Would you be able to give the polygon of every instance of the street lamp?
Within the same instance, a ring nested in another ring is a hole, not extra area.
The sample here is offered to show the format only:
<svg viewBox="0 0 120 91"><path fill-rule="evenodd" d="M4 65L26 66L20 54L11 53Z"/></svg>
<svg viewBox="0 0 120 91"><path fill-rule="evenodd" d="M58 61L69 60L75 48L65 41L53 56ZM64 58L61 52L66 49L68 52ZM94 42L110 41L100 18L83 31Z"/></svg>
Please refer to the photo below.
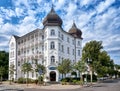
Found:
<svg viewBox="0 0 120 91"><path fill-rule="evenodd" d="M90 71L90 81L92 86L92 78L93 80L92 73L92 65L91 67L90 62L92 62L92 60L89 60L89 58L88 58L87 62L88 60L88 64Z"/></svg>

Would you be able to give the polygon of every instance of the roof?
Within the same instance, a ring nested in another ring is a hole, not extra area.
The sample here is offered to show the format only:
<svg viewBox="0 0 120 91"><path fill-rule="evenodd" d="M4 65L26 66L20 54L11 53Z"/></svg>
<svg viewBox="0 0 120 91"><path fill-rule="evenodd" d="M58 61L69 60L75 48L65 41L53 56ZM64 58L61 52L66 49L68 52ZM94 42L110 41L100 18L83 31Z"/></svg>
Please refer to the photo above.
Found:
<svg viewBox="0 0 120 91"><path fill-rule="evenodd" d="M53 7L52 6L51 10L45 18L44 17L43 24L45 26L61 26L62 24L62 20L56 13Z"/></svg>
<svg viewBox="0 0 120 91"><path fill-rule="evenodd" d="M82 37L82 33L81 30L77 28L75 23L74 22L68 33L72 35L77 38L81 38L82 39L81 35Z"/></svg>

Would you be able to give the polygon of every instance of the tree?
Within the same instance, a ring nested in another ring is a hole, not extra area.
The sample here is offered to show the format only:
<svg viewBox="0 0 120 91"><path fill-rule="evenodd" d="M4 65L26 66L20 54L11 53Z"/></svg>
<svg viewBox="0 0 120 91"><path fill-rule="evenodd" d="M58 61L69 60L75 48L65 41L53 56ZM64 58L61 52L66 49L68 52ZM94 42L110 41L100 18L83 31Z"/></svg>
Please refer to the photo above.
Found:
<svg viewBox="0 0 120 91"><path fill-rule="evenodd" d="M14 77L14 70L15 72L14 66L15 68L14 64L10 64L9 70L10 82L11 85L11 81Z"/></svg>
<svg viewBox="0 0 120 91"><path fill-rule="evenodd" d="M66 78L66 74L70 72L71 68L71 61L68 59L64 59L58 66L57 68L60 73L62 74L62 79L63 77L63 73Z"/></svg>
<svg viewBox="0 0 120 91"><path fill-rule="evenodd" d="M22 66L22 70L25 74L26 72L26 83L28 87L28 82L29 74L28 76L29 72L33 71L32 70L32 65L31 64L27 62L28 63L24 63Z"/></svg>
<svg viewBox="0 0 120 91"><path fill-rule="evenodd" d="M86 66L84 61L78 61L74 66L74 67L80 74L80 79L83 84L83 80L82 73L86 71Z"/></svg>
<svg viewBox="0 0 120 91"><path fill-rule="evenodd" d="M96 69L96 66L99 66L99 62L97 62L98 60L98 55L100 54L101 50L102 48L103 50L102 42L101 41L97 41L93 40L95 41L91 41L87 43L86 44L83 49L82 52L82 60L86 61L87 62L89 58L89 65L91 73L91 85L92 83L92 73L96 71L95 67Z"/></svg>
<svg viewBox="0 0 120 91"><path fill-rule="evenodd" d="M2 84L2 80L5 70L6 69L2 66L0 66L0 74L1 82Z"/></svg>
<svg viewBox="0 0 120 91"><path fill-rule="evenodd" d="M37 72L41 75L38 77L38 81L40 84L42 80L43 81L44 76L46 72L46 70L45 66L40 64L36 64L36 70L35 68L36 72ZM43 74L43 78L42 76Z"/></svg>
<svg viewBox="0 0 120 91"><path fill-rule="evenodd" d="M8 79L8 67L9 69L8 65L9 61L8 62L9 58L9 53L4 51L0 51L0 68L1 66L5 68L3 69L5 69L2 77L4 78L2 79Z"/></svg>

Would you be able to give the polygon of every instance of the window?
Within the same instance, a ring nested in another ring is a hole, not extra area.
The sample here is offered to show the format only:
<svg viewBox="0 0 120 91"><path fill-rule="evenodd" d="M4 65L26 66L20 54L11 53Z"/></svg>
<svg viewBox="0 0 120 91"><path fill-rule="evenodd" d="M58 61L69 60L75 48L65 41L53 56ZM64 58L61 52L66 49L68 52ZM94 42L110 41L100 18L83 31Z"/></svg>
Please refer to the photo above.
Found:
<svg viewBox="0 0 120 91"><path fill-rule="evenodd" d="M64 37L62 33L61 38L63 41L64 39Z"/></svg>
<svg viewBox="0 0 120 91"><path fill-rule="evenodd" d="M18 55L20 55L20 51L18 51Z"/></svg>
<svg viewBox="0 0 120 91"><path fill-rule="evenodd" d="M78 56L80 56L80 50L78 50Z"/></svg>
<svg viewBox="0 0 120 91"><path fill-rule="evenodd" d="M13 48L14 50L14 43L12 42L10 46L12 50Z"/></svg>
<svg viewBox="0 0 120 91"><path fill-rule="evenodd" d="M61 48L60 49L61 45L59 42L59 52Z"/></svg>
<svg viewBox="0 0 120 91"><path fill-rule="evenodd" d="M73 56L74 54L74 48L73 50Z"/></svg>
<svg viewBox="0 0 120 91"><path fill-rule="evenodd" d="M68 55L70 52L69 51L69 47L67 47L67 51Z"/></svg>
<svg viewBox="0 0 120 91"><path fill-rule="evenodd" d="M20 66L20 61L18 61L18 66Z"/></svg>
<svg viewBox="0 0 120 91"><path fill-rule="evenodd" d="M54 63L55 63L55 57L53 56L51 56L51 64Z"/></svg>
<svg viewBox="0 0 120 91"><path fill-rule="evenodd" d="M55 49L55 44L52 40L50 47L51 49Z"/></svg>
<svg viewBox="0 0 120 91"><path fill-rule="evenodd" d="M55 30L52 29L51 32L51 36L54 36L55 34Z"/></svg>
<svg viewBox="0 0 120 91"><path fill-rule="evenodd" d="M64 46L63 45L61 46L62 50L60 51L64 52Z"/></svg>
<svg viewBox="0 0 120 91"><path fill-rule="evenodd" d="M74 45L74 40L72 40L72 44Z"/></svg>
<svg viewBox="0 0 120 91"><path fill-rule="evenodd" d="M60 32L58 32L58 36L60 37Z"/></svg>
<svg viewBox="0 0 120 91"><path fill-rule="evenodd" d="M80 41L78 41L78 46L80 46Z"/></svg>
<svg viewBox="0 0 120 91"><path fill-rule="evenodd" d="M69 44L69 37L67 37L67 41Z"/></svg>
<svg viewBox="0 0 120 91"><path fill-rule="evenodd" d="M44 35L42 35L42 40L44 40Z"/></svg>
<svg viewBox="0 0 120 91"><path fill-rule="evenodd" d="M45 50L47 50L47 43L45 43Z"/></svg>

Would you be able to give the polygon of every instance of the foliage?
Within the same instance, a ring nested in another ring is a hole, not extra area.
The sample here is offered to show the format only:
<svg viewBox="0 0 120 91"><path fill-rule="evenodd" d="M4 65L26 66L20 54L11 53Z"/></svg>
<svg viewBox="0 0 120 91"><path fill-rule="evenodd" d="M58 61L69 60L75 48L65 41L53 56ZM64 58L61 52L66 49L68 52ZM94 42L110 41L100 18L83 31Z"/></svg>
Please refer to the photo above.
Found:
<svg viewBox="0 0 120 91"><path fill-rule="evenodd" d="M100 77L102 77L108 74L111 75L113 75L114 66L114 62L110 59L110 57L106 51L102 50L103 49L102 42L100 41L91 41L87 43L86 44L83 49L82 52L83 50L82 55L82 60L86 62L87 64L88 62L88 58L89 60L89 66L90 66L92 71L98 73L96 74Z"/></svg>
<svg viewBox="0 0 120 91"><path fill-rule="evenodd" d="M36 70L35 68L36 72L37 72L41 71L43 75L46 73L46 69L44 65L38 64L36 66Z"/></svg>
<svg viewBox="0 0 120 91"><path fill-rule="evenodd" d="M66 78L66 74L70 72L72 67L71 66L71 61L68 59L64 59L58 66L57 68L60 73L65 75Z"/></svg>
<svg viewBox="0 0 120 91"><path fill-rule="evenodd" d="M2 80L5 70L6 69L2 66L0 66L0 79L2 84Z"/></svg>
<svg viewBox="0 0 120 91"><path fill-rule="evenodd" d="M28 74L31 70L32 72L32 65L31 64L27 62L26 64L25 62L22 66L22 71L27 74L26 82L28 86L28 77L29 79Z"/></svg>
<svg viewBox="0 0 120 91"><path fill-rule="evenodd" d="M43 84L44 80L43 82L43 76L39 76L38 78L38 82L39 84Z"/></svg>
<svg viewBox="0 0 120 91"><path fill-rule="evenodd" d="M18 81L17 82L22 84L26 83L26 79L22 77L18 78Z"/></svg>
<svg viewBox="0 0 120 91"><path fill-rule="evenodd" d="M80 76L81 79L80 79L82 83L83 79L82 76L82 72L85 72L86 70L86 66L84 61L78 61L74 66L75 69L80 73L81 73Z"/></svg>
<svg viewBox="0 0 120 91"><path fill-rule="evenodd" d="M37 80L32 80L34 79L20 77L20 79L19 77L17 83L25 84L26 82L26 78L28 81L28 83L36 83Z"/></svg>
<svg viewBox="0 0 120 91"><path fill-rule="evenodd" d="M15 68L14 64L10 64L9 71L10 83L11 85L11 79L13 82L14 78L13 80L14 76L13 78L14 74Z"/></svg>
<svg viewBox="0 0 120 91"><path fill-rule="evenodd" d="M4 51L0 51L0 68L1 66L5 68L3 69L5 69L2 77L3 77L3 81L4 80L8 78L8 64L9 60L8 62L9 58L9 53Z"/></svg>

